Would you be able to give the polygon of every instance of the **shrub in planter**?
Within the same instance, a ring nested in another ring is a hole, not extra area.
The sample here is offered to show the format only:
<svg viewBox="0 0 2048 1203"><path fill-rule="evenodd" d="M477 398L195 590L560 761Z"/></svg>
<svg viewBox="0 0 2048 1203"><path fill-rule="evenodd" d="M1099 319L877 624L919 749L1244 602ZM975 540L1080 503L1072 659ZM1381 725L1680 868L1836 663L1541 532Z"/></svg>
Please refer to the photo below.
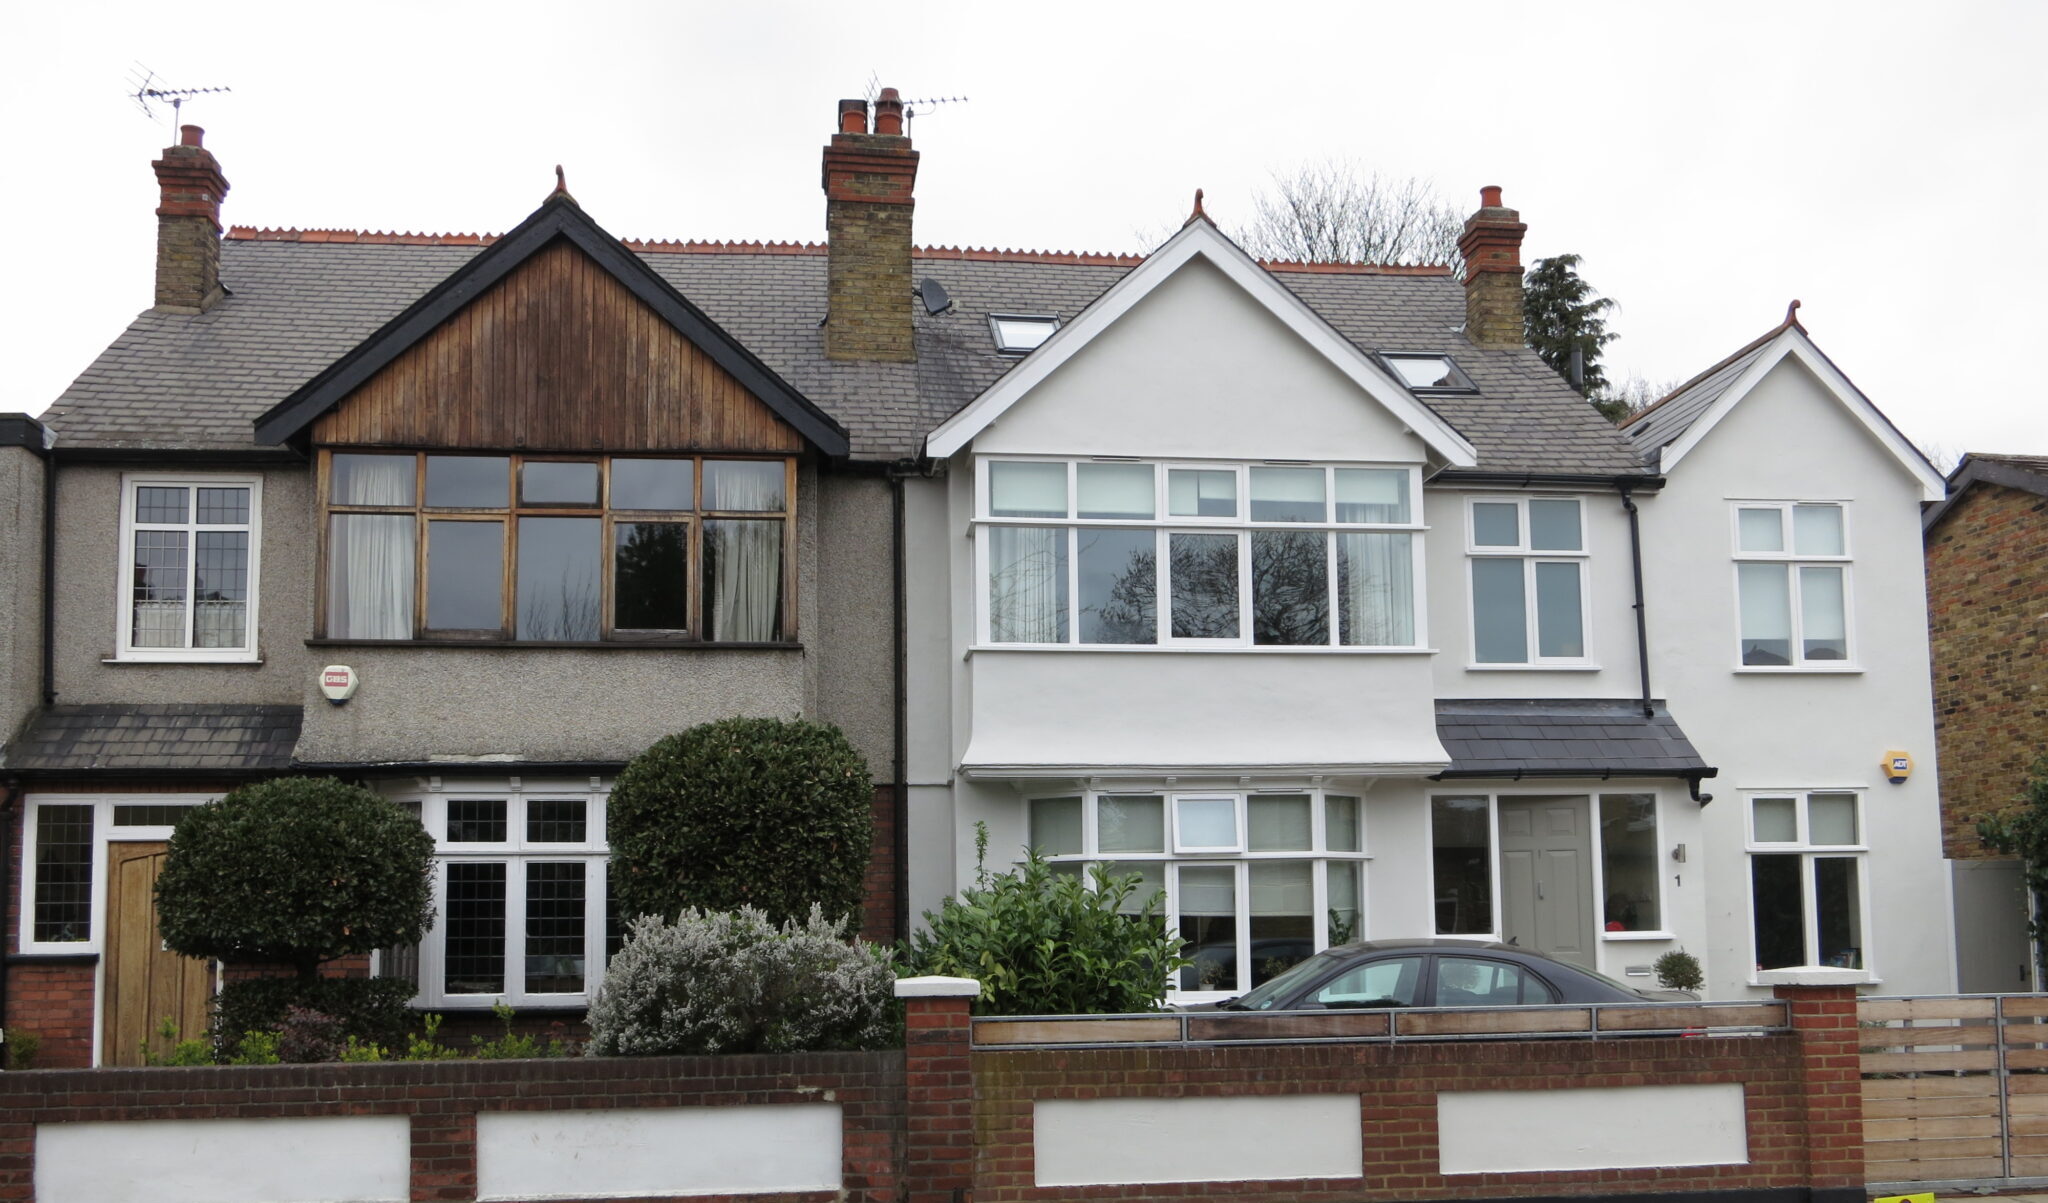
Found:
<svg viewBox="0 0 2048 1203"><path fill-rule="evenodd" d="M1093 888L1076 877L1056 874L1034 849L1016 870L993 878L981 870L978 885L946 900L938 914L924 913L929 930L918 931L901 952L905 973L972 977L983 983L977 1012L995 1015L1121 1013L1157 1010L1172 973L1192 962L1182 955L1183 939L1165 934L1163 890L1140 903L1132 897L1142 878L1136 874L1117 876L1098 864L1093 871ZM978 828L977 845L985 857L986 829Z"/></svg>
<svg viewBox="0 0 2048 1203"><path fill-rule="evenodd" d="M416 819L371 791L332 779L286 778L243 786L186 816L174 833L156 890L160 929L166 945L183 955L242 963L281 962L295 966L301 979L312 980L321 961L416 941L431 923L430 881L434 842Z"/></svg>
<svg viewBox="0 0 2048 1203"><path fill-rule="evenodd" d="M731 913L687 909L673 921L649 914L635 920L623 949L611 960L601 988L589 1011L590 1054L635 1055L817 1051L882 1047L893 1036L893 974L887 949L844 938L846 923L828 921L815 903L804 922L771 923L763 911L747 906Z"/></svg>
<svg viewBox="0 0 2048 1203"><path fill-rule="evenodd" d="M1702 966L1696 957L1682 950L1673 950L1660 955L1653 963L1652 970L1660 986L1667 989L1676 989L1698 992L1704 985Z"/></svg>
<svg viewBox="0 0 2048 1203"><path fill-rule="evenodd" d="M804 918L817 903L829 917L855 914L861 906L872 841L872 779L867 764L836 727L800 719L734 718L702 725L662 739L625 766L607 803L607 829L612 851L612 882L622 915L674 916L691 907L713 912L755 907L773 922Z"/></svg>

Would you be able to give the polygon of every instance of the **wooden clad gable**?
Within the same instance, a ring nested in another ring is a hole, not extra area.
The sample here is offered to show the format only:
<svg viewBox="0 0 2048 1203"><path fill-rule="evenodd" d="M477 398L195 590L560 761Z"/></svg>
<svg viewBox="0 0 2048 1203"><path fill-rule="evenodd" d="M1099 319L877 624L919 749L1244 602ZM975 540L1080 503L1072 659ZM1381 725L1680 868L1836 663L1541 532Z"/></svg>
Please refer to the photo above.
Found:
<svg viewBox="0 0 2048 1203"><path fill-rule="evenodd" d="M805 439L709 355L570 240L557 237L371 376L312 424L313 441L333 445L578 451L682 450L799 453Z"/></svg>

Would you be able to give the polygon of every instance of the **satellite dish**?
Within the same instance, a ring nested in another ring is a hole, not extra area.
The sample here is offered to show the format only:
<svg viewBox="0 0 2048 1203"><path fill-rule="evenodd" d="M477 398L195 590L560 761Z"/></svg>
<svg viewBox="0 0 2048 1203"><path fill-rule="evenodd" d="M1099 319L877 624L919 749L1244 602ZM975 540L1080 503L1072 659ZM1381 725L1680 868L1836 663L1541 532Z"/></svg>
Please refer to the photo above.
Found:
<svg viewBox="0 0 2048 1203"><path fill-rule="evenodd" d="M936 316L946 311L952 307L953 302L944 286L935 279L925 278L918 285L917 292L928 314Z"/></svg>

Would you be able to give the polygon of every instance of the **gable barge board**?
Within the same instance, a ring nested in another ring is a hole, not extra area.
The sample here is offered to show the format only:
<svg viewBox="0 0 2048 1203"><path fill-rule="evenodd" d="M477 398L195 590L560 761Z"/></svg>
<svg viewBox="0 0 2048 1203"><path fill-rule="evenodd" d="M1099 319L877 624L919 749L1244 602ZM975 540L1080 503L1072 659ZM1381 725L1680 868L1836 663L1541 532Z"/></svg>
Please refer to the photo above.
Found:
<svg viewBox="0 0 2048 1203"><path fill-rule="evenodd" d="M850 450L846 430L780 377L588 217L566 193L556 193L522 224L463 266L295 392L254 421L256 440L271 445L304 441L314 422L559 238L573 244L827 457L844 458Z"/></svg>

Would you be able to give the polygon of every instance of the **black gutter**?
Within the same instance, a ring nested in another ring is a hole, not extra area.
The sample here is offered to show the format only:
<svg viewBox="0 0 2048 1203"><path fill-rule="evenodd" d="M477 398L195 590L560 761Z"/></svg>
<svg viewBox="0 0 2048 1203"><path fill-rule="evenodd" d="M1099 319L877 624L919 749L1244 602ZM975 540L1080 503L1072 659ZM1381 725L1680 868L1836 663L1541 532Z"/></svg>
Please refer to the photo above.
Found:
<svg viewBox="0 0 2048 1203"><path fill-rule="evenodd" d="M603 775L619 773L629 762L621 760L605 761L496 761L480 762L436 761L350 762L295 762L275 772L349 774L361 777L397 771L455 776L471 773L489 773L497 775L518 775L545 772L568 772Z"/></svg>
<svg viewBox="0 0 2048 1203"><path fill-rule="evenodd" d="M67 464L136 465L160 466L169 464L279 466L304 466L308 461L308 456L290 448L225 448L217 449L105 447L61 447L53 448L53 457Z"/></svg>
<svg viewBox="0 0 2048 1203"><path fill-rule="evenodd" d="M1684 780L1688 783L1690 797L1703 805L1711 801L1713 796L1701 793L1700 786L1704 779L1718 777L1718 767L1704 766L1696 769L1663 769L1649 770L1605 768L1446 769L1425 778L1432 781L1489 779L1515 781L1527 779L1637 779L1668 778Z"/></svg>
<svg viewBox="0 0 2048 1203"><path fill-rule="evenodd" d="M1664 476L1646 473L1613 474L1514 472L1445 468L1428 478L1428 483L1439 484L1483 485L1519 488L1542 486L1660 489L1665 483Z"/></svg>
<svg viewBox="0 0 2048 1203"><path fill-rule="evenodd" d="M56 531L56 466L45 453L43 470L44 488L40 557L42 578L40 603L41 643L40 685L42 706L54 705L57 696L54 681L54 582Z"/></svg>
<svg viewBox="0 0 2048 1203"><path fill-rule="evenodd" d="M1637 507L1633 500L1630 485L1617 484L1624 509L1628 514L1634 586L1634 607L1636 622L1642 714L1646 718L1655 718L1648 656L1646 608L1639 514Z"/></svg>

